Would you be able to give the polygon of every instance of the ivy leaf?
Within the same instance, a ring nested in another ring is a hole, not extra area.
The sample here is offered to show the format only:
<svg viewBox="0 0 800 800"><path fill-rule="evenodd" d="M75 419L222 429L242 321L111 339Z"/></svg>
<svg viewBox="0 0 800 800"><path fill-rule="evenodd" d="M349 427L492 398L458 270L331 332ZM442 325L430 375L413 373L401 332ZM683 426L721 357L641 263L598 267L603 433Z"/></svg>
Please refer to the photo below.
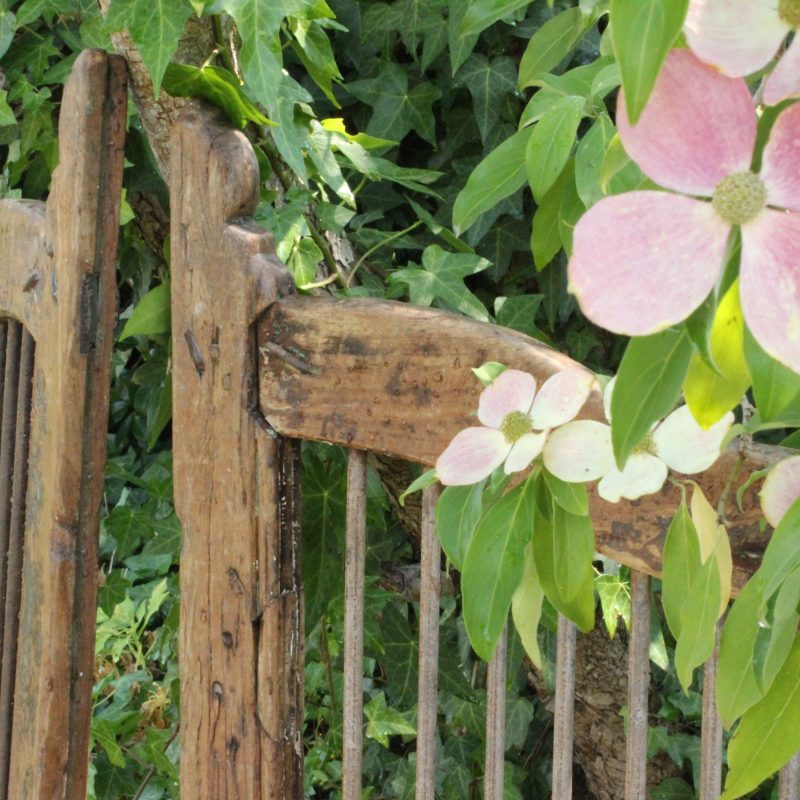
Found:
<svg viewBox="0 0 800 800"><path fill-rule="evenodd" d="M533 516L533 491L535 484L530 478L500 498L482 517L465 557L462 578L464 623L474 650L483 660L490 660L499 637L506 623L513 596L522 578L524 569L524 547L530 539Z"/></svg>
<svg viewBox="0 0 800 800"><path fill-rule="evenodd" d="M678 327L645 337L633 338L629 343L620 365L617 380L612 397L612 442L617 465L623 465L634 448L650 429L653 424L671 411L677 401L692 353L692 344L684 328Z"/></svg>
<svg viewBox="0 0 800 800"><path fill-rule="evenodd" d="M765 697L745 713L739 727L728 745L728 757L729 771L721 800L733 800L756 788L760 783L784 765L800 748L800 638L797 638L787 660Z"/></svg>
<svg viewBox="0 0 800 800"><path fill-rule="evenodd" d="M416 703L418 688L418 667L419 649L417 637L413 635L408 620L395 604L389 604L383 610L381 617L381 629L385 656L380 660L387 677L387 689L393 702L402 707L411 707Z"/></svg>
<svg viewBox="0 0 800 800"><path fill-rule="evenodd" d="M441 92L432 83L422 82L410 89L408 85L408 72L395 62L386 62L377 77L348 83L347 88L355 97L373 108L373 113L366 130L373 135L398 141L402 140L409 131L413 131L432 144L436 145L435 120L432 109L433 103L441 96Z"/></svg>
<svg viewBox="0 0 800 800"><path fill-rule="evenodd" d="M309 129L304 115L296 113L297 105L310 103L312 99L307 90L288 75L279 72L276 82L263 100L271 119L278 124L269 131L280 154L294 173L304 184L307 180L307 171L303 155L302 148L309 134Z"/></svg>
<svg viewBox="0 0 800 800"><path fill-rule="evenodd" d="M530 126L514 134L485 157L471 173L466 184L456 198L453 210L453 219L454 229L457 234L469 228L482 213L494 207L502 200L520 189L526 182L525 152L533 130Z"/></svg>
<svg viewBox="0 0 800 800"><path fill-rule="evenodd" d="M187 20L194 12L188 0L112 0L106 19L106 29L110 32L127 29L140 51L143 60L151 75L155 96L158 97L163 77L172 56L184 31Z"/></svg>
<svg viewBox="0 0 800 800"><path fill-rule="evenodd" d="M594 585L600 599L603 617L609 635L612 640L616 632L619 618L621 617L625 623L627 628L630 628L631 612L631 602L629 585L617 575L609 574L603 574L595 578Z"/></svg>
<svg viewBox="0 0 800 800"><path fill-rule="evenodd" d="M1 10L0 13L0 59L6 53L13 39L15 30L18 24L17 20L14 14L9 11ZM24 6L19 9L22 11Z"/></svg>
<svg viewBox="0 0 800 800"><path fill-rule="evenodd" d="M244 128L249 120L258 124L273 124L250 100L245 94L236 76L225 69L213 66L198 68L190 65L173 63L168 66L164 75L163 86L168 93L174 96L199 96L207 99L225 111L230 120L240 128Z"/></svg>
<svg viewBox="0 0 800 800"><path fill-rule="evenodd" d="M533 0L471 0L459 26L459 36L469 36L478 34L499 20L508 17L515 12L529 5Z"/></svg>
<svg viewBox="0 0 800 800"><path fill-rule="evenodd" d="M472 97L473 103L473 111L482 141L485 145L491 133L501 123L501 109L508 94L516 90L516 69L514 61L506 56L495 57L491 61L482 53L474 53L461 68L458 79L466 85Z"/></svg>
<svg viewBox="0 0 800 800"><path fill-rule="evenodd" d="M465 16L469 9L469 4L460 0L451 2L448 11L448 45L452 75L456 75L462 65L471 54L481 34L477 33L461 36L460 29Z"/></svg>
<svg viewBox="0 0 800 800"><path fill-rule="evenodd" d="M343 591L343 537L345 514L346 482L345 473L335 462L324 462L311 456L304 458L303 485L303 565L307 632L313 628L331 600Z"/></svg>
<svg viewBox="0 0 800 800"><path fill-rule="evenodd" d="M385 747L389 747L389 735L408 735L412 736L416 734L416 727L410 717L409 713L403 713L386 705L385 695L382 691L374 697L371 701L364 706L364 714L367 720L366 736L377 741Z"/></svg>
<svg viewBox="0 0 800 800"><path fill-rule="evenodd" d="M464 277L485 270L491 263L477 256L464 253L449 253L437 245L429 245L422 254L422 268L411 267L398 270L390 276L390 282L404 284L408 287L408 291L411 302L417 305L429 306L435 303L482 321L489 321L488 312L479 299L469 291L464 284Z"/></svg>
<svg viewBox="0 0 800 800"><path fill-rule="evenodd" d="M120 341L134 335L145 335L151 337L170 333L171 327L170 284L163 283L148 291L141 299L123 328L119 337Z"/></svg>
<svg viewBox="0 0 800 800"><path fill-rule="evenodd" d="M613 47L620 67L626 107L631 124L635 124L644 108L669 50L681 31L686 16L689 0L611 0L610 15Z"/></svg>
<svg viewBox="0 0 800 800"><path fill-rule="evenodd" d="M7 102L7 92L4 90L0 90L0 126L16 125L16 118L12 109Z"/></svg>
<svg viewBox="0 0 800 800"><path fill-rule="evenodd" d="M495 297L495 311L498 324L521 332L533 337L544 338L544 336L535 323L536 314L544 298L542 294L520 295L510 297Z"/></svg>

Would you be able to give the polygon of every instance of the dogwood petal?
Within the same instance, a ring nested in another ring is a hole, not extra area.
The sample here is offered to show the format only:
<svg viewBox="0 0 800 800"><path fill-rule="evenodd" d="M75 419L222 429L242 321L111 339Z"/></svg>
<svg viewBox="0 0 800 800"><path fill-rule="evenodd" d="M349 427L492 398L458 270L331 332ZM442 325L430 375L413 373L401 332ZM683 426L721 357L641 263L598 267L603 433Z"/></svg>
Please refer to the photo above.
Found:
<svg viewBox="0 0 800 800"><path fill-rule="evenodd" d="M514 411L529 413L536 391L536 382L532 375L518 370L509 369L500 374L489 386L484 389L479 398L478 417L481 423L493 428L499 428L505 416Z"/></svg>
<svg viewBox="0 0 800 800"><path fill-rule="evenodd" d="M506 474L511 474L522 470L528 467L533 460L541 453L547 438L547 433L530 433L524 435L512 445L511 450L505 461L504 470Z"/></svg>
<svg viewBox="0 0 800 800"><path fill-rule="evenodd" d="M689 47L702 60L729 76L745 76L758 70L768 63L789 31L788 25L781 20L777 12L777 0L690 0L684 30Z"/></svg>
<svg viewBox="0 0 800 800"><path fill-rule="evenodd" d="M800 212L800 103L791 106L779 115L772 128L769 140L764 150L760 175L767 188L767 204ZM800 73L800 61L796 67Z"/></svg>
<svg viewBox="0 0 800 800"><path fill-rule="evenodd" d="M663 485L668 473L666 465L658 458L652 455L644 453L635 453L629 457L621 472L615 465L605 474L598 484L598 495L609 502L617 502L622 498L634 500L646 494L657 492Z"/></svg>
<svg viewBox="0 0 800 800"><path fill-rule="evenodd" d="M721 270L730 226L722 220L709 203L663 192L635 191L601 199L583 215L574 230L573 251L568 270L569 288L576 296L584 314L596 324L617 333L636 336L654 333L686 318L709 294Z"/></svg>
<svg viewBox="0 0 800 800"><path fill-rule="evenodd" d="M510 445L500 431L491 428L473 427L459 432L438 459L435 467L437 476L443 485L464 485L476 483L485 478L504 461L510 450Z"/></svg>
<svg viewBox="0 0 800 800"><path fill-rule="evenodd" d="M761 489L760 496L762 510L769 524L776 527L788 509L800 495L800 456L794 456L778 462L769 473Z"/></svg>
<svg viewBox="0 0 800 800"><path fill-rule="evenodd" d="M616 383L617 377L615 374L607 384L604 390L603 397L604 412L609 424L612 420L611 413L611 406L614 387Z"/></svg>
<svg viewBox="0 0 800 800"><path fill-rule="evenodd" d="M740 274L740 291L744 318L753 335L767 353L794 371L800 373L800 213L787 213L766 209L755 219L742 227L742 248Z"/></svg>
<svg viewBox="0 0 800 800"><path fill-rule="evenodd" d="M765 82L763 97L766 104L774 105L788 98L800 96L800 38L795 32L795 37L790 45L781 57L774 69Z"/></svg>
<svg viewBox="0 0 800 800"><path fill-rule="evenodd" d="M543 457L545 467L555 476L566 482L583 482L598 479L612 468L614 461L609 426L592 420L577 420L569 423L551 432L544 448Z"/></svg>
<svg viewBox="0 0 800 800"><path fill-rule="evenodd" d="M533 427L538 430L554 428L574 419L588 398L596 379L592 373L582 369L568 368L560 371L552 376L543 384L534 401L531 410L531 416Z"/></svg>
<svg viewBox="0 0 800 800"><path fill-rule="evenodd" d="M694 419L688 406L681 406L665 418L655 429L652 434L657 456L671 469L679 473L690 474L700 472L710 467L719 457L721 444L734 420L733 414L728 412L706 431Z"/></svg>
<svg viewBox="0 0 800 800"><path fill-rule="evenodd" d="M653 181L667 188L694 195L710 196L718 182L727 175L749 169L756 137L756 118L752 98L744 80L725 76L700 61L689 50L672 50L667 59L648 102L635 127L630 124L621 92L617 107L617 124L626 152Z"/></svg>

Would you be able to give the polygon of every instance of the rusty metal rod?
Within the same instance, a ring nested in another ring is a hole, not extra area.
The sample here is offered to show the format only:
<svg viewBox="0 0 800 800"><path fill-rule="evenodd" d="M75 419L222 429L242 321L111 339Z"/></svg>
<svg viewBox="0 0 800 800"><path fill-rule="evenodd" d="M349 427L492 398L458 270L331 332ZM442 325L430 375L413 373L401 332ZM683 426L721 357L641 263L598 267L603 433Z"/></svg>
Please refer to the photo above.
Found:
<svg viewBox="0 0 800 800"><path fill-rule="evenodd" d="M435 512L440 490L438 485L424 489L422 501L420 587L418 710L415 800L435 800L435 766L438 678L439 629L441 575L441 547L435 532Z"/></svg>
<svg viewBox="0 0 800 800"><path fill-rule="evenodd" d="M343 722L343 773L342 792L343 800L360 800L362 791L363 726L363 646L364 624L364 583L366 540L366 512L367 452L351 450L349 454L345 556L345 632Z"/></svg>
<svg viewBox="0 0 800 800"><path fill-rule="evenodd" d="M628 678L627 701L628 709L626 751L625 800L638 800L646 795L648 707L650 675L649 658L650 624L649 593L649 575L632 570L631 577L631 629L628 652Z"/></svg>
<svg viewBox="0 0 800 800"><path fill-rule="evenodd" d="M554 724L552 800L571 800L572 794L575 673L576 665L576 626L564 616L559 614L558 619L556 677Z"/></svg>
<svg viewBox="0 0 800 800"><path fill-rule="evenodd" d="M13 464L13 477L7 563L7 575L4 610L4 635L0 668L0 708L4 717L13 723L14 692L15 686L25 531L25 505L27 488L31 401L34 360L34 342L28 331L22 331L18 370L18 386ZM7 779L10 762L11 740L11 726L2 735L0 742L0 775Z"/></svg>
<svg viewBox="0 0 800 800"><path fill-rule="evenodd" d="M508 632L505 625L494 653L489 663L487 673L486 745L484 791L484 800L501 800L504 796L504 763L505 741L507 640Z"/></svg>
<svg viewBox="0 0 800 800"><path fill-rule="evenodd" d="M723 750L723 728L716 704L716 679L722 621L717 622L715 648L712 656L704 666L703 699L701 737L701 767L699 800L716 800L721 795Z"/></svg>

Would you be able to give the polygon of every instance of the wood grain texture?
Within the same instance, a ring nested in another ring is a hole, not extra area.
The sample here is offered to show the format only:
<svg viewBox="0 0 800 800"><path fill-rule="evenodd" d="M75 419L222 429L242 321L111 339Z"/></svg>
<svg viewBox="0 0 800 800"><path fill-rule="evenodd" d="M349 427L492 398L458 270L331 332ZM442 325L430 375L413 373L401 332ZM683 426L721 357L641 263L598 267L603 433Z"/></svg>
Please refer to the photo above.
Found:
<svg viewBox="0 0 800 800"><path fill-rule="evenodd" d="M82 800L86 790L96 599L98 513L104 463L111 345L116 302L114 270L122 173L126 97L124 61L99 50L80 54L64 94L60 121L59 162L46 206L22 201L0 202L0 233L4 257L0 270L0 313L20 320L37 342L33 382L27 509L8 797L30 800Z"/></svg>
<svg viewBox="0 0 800 800"><path fill-rule="evenodd" d="M181 790L183 797L222 800L294 800L302 797L302 722L303 630L300 585L299 512L296 445L278 440L257 411L255 319L282 293L293 290L288 273L272 257L272 237L232 219L252 214L258 197L258 166L246 137L230 129L208 106L190 105L172 133L171 202L173 369L173 430L176 509L184 529L181 562Z"/></svg>
<svg viewBox="0 0 800 800"><path fill-rule="evenodd" d="M491 359L532 373L540 383L556 371L578 364L522 334L433 309L374 299L339 300L315 297L290 297L277 302L258 324L261 411L273 427L283 435L339 443L432 466L456 432L476 422L473 413L482 387L469 370ZM590 489L591 511L600 552L635 569L654 575L660 574L662 548L667 526L680 499L679 488L668 484L659 493L634 502L606 503ZM726 508L734 557L734 583L739 588L758 565L766 540L759 528L760 509L755 488L744 495L743 511L737 508L733 490ZM708 497L720 497L740 453L733 447L697 480ZM784 457L788 452L775 447L749 446L737 486L752 472ZM603 420L601 396L595 391L581 413L581 417Z"/></svg>

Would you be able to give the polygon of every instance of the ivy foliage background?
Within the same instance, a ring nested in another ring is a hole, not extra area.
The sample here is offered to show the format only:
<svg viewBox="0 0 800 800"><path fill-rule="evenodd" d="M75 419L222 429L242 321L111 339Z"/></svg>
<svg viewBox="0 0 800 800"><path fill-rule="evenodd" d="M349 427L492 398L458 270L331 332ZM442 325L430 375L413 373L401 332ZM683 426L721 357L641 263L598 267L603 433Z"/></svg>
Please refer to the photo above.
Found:
<svg viewBox="0 0 800 800"><path fill-rule="evenodd" d="M643 86L628 98L635 117L678 30L660 30L655 64L614 57L604 0L213 0L111 0L105 16L94 0L0 0L0 197L44 198L56 163L56 123L62 87L78 51L88 47L113 48L112 35L127 29L152 79L154 94L208 97L244 129L257 148L264 186L258 218L275 233L277 252L304 291L393 298L443 308L533 335L596 370L610 372L619 362L625 342L586 323L566 289L565 270L573 226L582 212L603 196L648 183L621 148L612 118L621 71L635 70ZM142 121L131 106L119 259L120 315L115 348L103 514L90 798L177 799L179 733L177 662L179 524L172 505L168 207L168 193ZM415 605L385 586L386 565L415 562L414 532L398 517L391 490L370 472L365 710L366 722L365 784L371 797L413 797L416 670ZM342 452L318 445L306 447L303 491L307 637L306 796L336 798L341 759L342 560L345 492ZM481 796L485 668L469 648L459 599L443 599L438 797L457 799ZM653 798L691 798L699 764L699 694L681 692L674 672L671 641L657 624L651 650L661 700L651 728L650 751L666 753L671 766ZM507 721L506 798L548 797L550 714L529 685L520 641L514 636L510 647ZM595 587L610 635L630 613L626 573L598 563ZM171 63L187 25L207 25L216 43L192 65ZM546 602L539 638L546 680L552 678L555 612ZM658 3L642 0L628 16L632 27Z"/></svg>

